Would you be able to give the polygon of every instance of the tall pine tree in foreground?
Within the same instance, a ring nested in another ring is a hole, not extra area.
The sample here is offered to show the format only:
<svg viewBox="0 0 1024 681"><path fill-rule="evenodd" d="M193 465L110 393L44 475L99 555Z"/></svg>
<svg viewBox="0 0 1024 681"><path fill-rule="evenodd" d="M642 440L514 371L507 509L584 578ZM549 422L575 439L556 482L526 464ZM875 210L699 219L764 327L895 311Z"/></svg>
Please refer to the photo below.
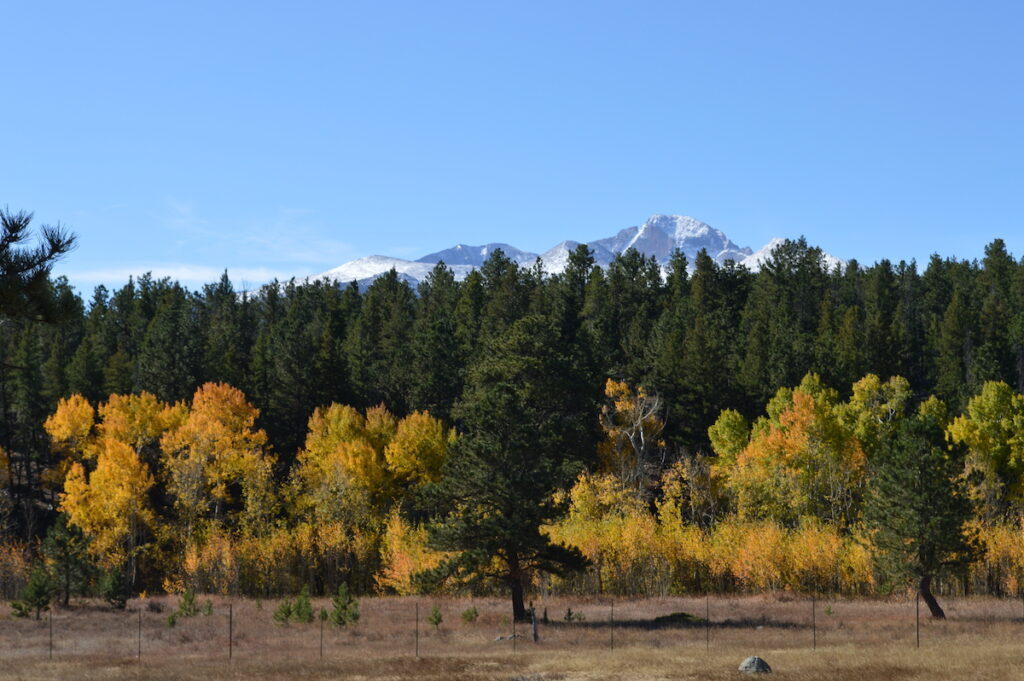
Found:
<svg viewBox="0 0 1024 681"><path fill-rule="evenodd" d="M882 443L872 460L873 478L865 513L867 522L874 532L873 537L879 566L895 580L909 578L917 581L920 595L926 603L933 618L945 619L945 614L931 591L932 581L943 573L963 571L982 554L976 534L967 527L975 512L969 490L970 481L964 477L964 447L947 443L945 436L945 406L934 397L923 404L918 414L903 421L890 439Z"/></svg>
<svg viewBox="0 0 1024 681"><path fill-rule="evenodd" d="M578 549L555 543L540 528L555 521L566 509L554 497L555 490L566 487L581 469L584 458L594 451L594 419L575 396L584 390L577 373L556 342L556 331L546 318L532 314L514 323L503 337L494 338L470 375L466 391L453 413L464 434L453 447L441 482L434 490L444 514L431 528L429 540L432 546L455 554L430 573L434 577L452 577L460 580L493 579L508 585L515 619L525 619L524 588L534 570L562 574L585 567L586 561Z"/></svg>

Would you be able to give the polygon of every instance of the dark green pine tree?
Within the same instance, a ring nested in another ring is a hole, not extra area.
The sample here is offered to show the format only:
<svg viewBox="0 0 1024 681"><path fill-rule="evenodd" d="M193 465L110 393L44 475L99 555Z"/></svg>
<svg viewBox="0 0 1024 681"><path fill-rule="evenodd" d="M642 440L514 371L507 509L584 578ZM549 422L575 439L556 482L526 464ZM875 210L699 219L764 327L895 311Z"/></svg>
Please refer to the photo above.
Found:
<svg viewBox="0 0 1024 681"><path fill-rule="evenodd" d="M248 348L242 323L243 317L241 308L243 304L225 271L217 283L204 286L202 296L198 299L199 325L203 339L201 351L201 382L224 382L236 387L244 385L245 369L250 362L245 353Z"/></svg>
<svg viewBox="0 0 1024 681"><path fill-rule="evenodd" d="M985 247L985 256L977 279L980 308L978 316L978 344L975 373L979 385L987 381L997 380L1013 384L1016 378L1010 332L1014 312L1014 275L1018 266L1007 252L1003 240L997 239Z"/></svg>
<svg viewBox="0 0 1024 681"><path fill-rule="evenodd" d="M456 309L460 300L460 292L451 269L441 261L418 286L417 310L410 343L412 368L410 379L410 393L411 407L428 411L434 416L449 423L452 407L462 390L463 373L461 369L465 362L457 334Z"/></svg>
<svg viewBox="0 0 1024 681"><path fill-rule="evenodd" d="M666 436L679 444L691 444L685 436L681 436L680 417L684 418L688 407L685 382L684 343L690 322L690 286L687 257L680 251L676 250L669 259L665 307L652 332L648 348L650 375L645 387L652 389L665 403Z"/></svg>
<svg viewBox="0 0 1024 681"><path fill-rule="evenodd" d="M653 256L648 257L631 248L614 258L607 270L606 325L610 336L606 341L609 352L608 375L635 385L641 385L650 374L650 355L648 345L656 324L664 308L664 292L660 267Z"/></svg>
<svg viewBox="0 0 1024 681"><path fill-rule="evenodd" d="M24 246L31 236L32 213L21 211L16 213L0 208L0 317L17 318L46 321L56 321L63 316L58 301L52 294L52 285L49 277L52 265L74 248L76 237L60 225L41 227L39 243L33 247Z"/></svg>
<svg viewBox="0 0 1024 681"><path fill-rule="evenodd" d="M535 282L529 271L522 268L515 262L509 259L501 249L495 249L483 264L480 269L483 296L481 309L479 330L482 342L486 343L489 339L502 335L512 324L526 315L529 310Z"/></svg>
<svg viewBox="0 0 1024 681"><path fill-rule="evenodd" d="M466 391L455 410L455 420L462 424L463 434L451 451L442 481L432 490L442 512L430 529L429 542L435 548L454 553L432 575L469 579L495 579L509 588L515 619L525 619L524 590L535 571L562 574L585 567L586 562L579 550L554 543L542 528L558 519L566 511L564 504L555 500L553 492L568 485L592 455L596 441L595 418L577 399L580 378L557 343L558 331L550 321L533 314L513 324L504 335L492 339L477 365L471 371Z"/></svg>
<svg viewBox="0 0 1024 681"><path fill-rule="evenodd" d="M459 298L457 302L454 314L455 334L462 363L460 381L464 380L467 366L473 363L480 351L481 345L481 322L485 297L483 277L479 270L472 270L461 284Z"/></svg>
<svg viewBox="0 0 1024 681"><path fill-rule="evenodd" d="M937 369L938 378L937 385L938 393L955 408L963 407L977 386L973 374L976 316L971 309L965 296L958 287L954 292L952 298L939 325Z"/></svg>
<svg viewBox="0 0 1024 681"><path fill-rule="evenodd" d="M831 359L831 370L829 374L835 378L836 385L845 391L850 389L853 383L865 375L867 367L863 326L860 309L856 306L850 304L843 312L836 332Z"/></svg>
<svg viewBox="0 0 1024 681"><path fill-rule="evenodd" d="M62 513L50 528L42 545L41 549L56 588L56 597L66 608L72 595L87 594L91 581L96 575L96 568L88 551L88 540L78 528L67 523L67 517Z"/></svg>
<svg viewBox="0 0 1024 681"><path fill-rule="evenodd" d="M866 370L855 378L859 378L867 371L886 378L896 374L898 367L898 356L893 336L893 320L897 303L896 288L896 275L889 260L883 259L866 272L863 283L864 297L863 330L862 352Z"/></svg>
<svg viewBox="0 0 1024 681"><path fill-rule="evenodd" d="M408 350L415 313L415 295L407 282L401 279L393 269L374 281L365 292L359 316L349 329L346 340L346 357L354 392L358 399L358 406L365 408L383 403L394 413L402 415L408 410L409 387L411 370Z"/></svg>
<svg viewBox="0 0 1024 681"><path fill-rule="evenodd" d="M317 404L313 403L316 381L313 362L315 356L314 341L310 334L316 308L312 288L305 286L297 286L293 280L287 284L271 306L274 315L260 334L254 352L254 360L263 374L264 380L257 404L261 410L261 420L283 457L291 457L304 441L308 418Z"/></svg>
<svg viewBox="0 0 1024 681"><path fill-rule="evenodd" d="M689 304L690 318L682 349L682 372L683 390L668 417L679 425L674 426L692 451L708 450L710 445L706 432L723 409L741 403L740 391L735 380L736 370L735 350L731 339L736 338L743 297L742 285L746 277L745 271L729 265L720 268L703 249L696 258L694 274L691 279Z"/></svg>
<svg viewBox="0 0 1024 681"><path fill-rule="evenodd" d="M193 311L192 296L179 284L163 286L148 326L137 360L137 389L153 393L158 399L168 402L174 402L190 398L197 387L200 368L200 334Z"/></svg>
<svg viewBox="0 0 1024 681"><path fill-rule="evenodd" d="M969 524L974 515L968 480L963 476L965 451L962 447L950 444L946 441L944 406L936 401L925 402L920 414L904 420L886 442L870 457L871 475L865 513L867 524L873 531L873 541L879 566L894 580L912 578L917 584L920 595L934 618L946 617L931 589L934 580L947 572L961 573L982 554L980 545Z"/></svg>

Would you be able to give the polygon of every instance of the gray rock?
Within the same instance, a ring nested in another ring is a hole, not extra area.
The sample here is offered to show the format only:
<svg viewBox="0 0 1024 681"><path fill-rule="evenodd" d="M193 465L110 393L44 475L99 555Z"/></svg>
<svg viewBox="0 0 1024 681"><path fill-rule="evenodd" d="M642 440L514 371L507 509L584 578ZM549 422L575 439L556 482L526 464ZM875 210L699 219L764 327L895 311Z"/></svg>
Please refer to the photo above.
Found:
<svg viewBox="0 0 1024 681"><path fill-rule="evenodd" d="M745 659L739 666L739 671L749 673L771 673L771 668L766 661L759 657L755 656L752 656Z"/></svg>

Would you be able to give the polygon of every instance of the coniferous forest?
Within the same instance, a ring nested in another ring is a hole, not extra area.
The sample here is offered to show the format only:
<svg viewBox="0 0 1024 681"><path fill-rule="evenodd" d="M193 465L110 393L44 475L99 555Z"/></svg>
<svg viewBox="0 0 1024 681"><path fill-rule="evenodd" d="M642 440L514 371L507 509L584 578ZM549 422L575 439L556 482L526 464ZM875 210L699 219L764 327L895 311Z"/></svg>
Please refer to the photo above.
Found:
<svg viewBox="0 0 1024 681"><path fill-rule="evenodd" d="M102 594L115 601L137 592L186 589L262 596L311 590L334 593L342 583L359 592L510 591L517 616L531 591L630 594L791 589L870 594L914 584L938 616L935 593L1017 593L1024 577L1024 265L993 240L980 262L934 256L925 264L884 261L827 271L820 250L802 240L784 242L759 272L677 253L666 270L637 251L627 251L602 270L581 246L558 276L518 266L498 251L461 283L442 264L414 291L392 271L361 292L354 284L290 281L239 292L226 275L198 291L147 276L82 295L58 277L38 286L31 311L6 302L0 332L0 529L0 587L9 599L42 582L56 598Z"/></svg>

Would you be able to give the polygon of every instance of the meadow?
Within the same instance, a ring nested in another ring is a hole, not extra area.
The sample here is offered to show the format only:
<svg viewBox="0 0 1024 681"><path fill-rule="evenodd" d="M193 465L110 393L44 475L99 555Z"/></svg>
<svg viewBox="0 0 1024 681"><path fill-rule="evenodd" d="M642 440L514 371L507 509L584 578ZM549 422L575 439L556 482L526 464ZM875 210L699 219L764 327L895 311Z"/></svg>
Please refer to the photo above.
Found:
<svg viewBox="0 0 1024 681"><path fill-rule="evenodd" d="M204 679L404 679L671 679L735 679L739 662L748 655L760 655L773 666L776 679L1024 679L1021 658L1024 607L1020 601L980 597L945 600L948 621L932 621L922 613L918 648L914 600L905 598L858 600L822 599L812 600L779 593L773 596L672 597L638 600L552 598L535 604L541 619L546 608L549 621L539 623L536 643L528 625L511 626L507 601L497 599L415 598L363 598L359 623L340 629L319 623L276 625L271 618L278 601L212 598L213 614L181 618L173 628L166 621L178 602L173 596L130 601L126 612L86 604L52 614L53 650L50 658L51 617L45 612L40 620L0 618L0 679ZM435 606L443 616L436 628L426 621ZM480 616L466 623L461 614L473 606ZM329 607L327 601L313 600L316 607ZM574 621L564 621L570 608ZM710 625L702 618L710 610Z"/></svg>

